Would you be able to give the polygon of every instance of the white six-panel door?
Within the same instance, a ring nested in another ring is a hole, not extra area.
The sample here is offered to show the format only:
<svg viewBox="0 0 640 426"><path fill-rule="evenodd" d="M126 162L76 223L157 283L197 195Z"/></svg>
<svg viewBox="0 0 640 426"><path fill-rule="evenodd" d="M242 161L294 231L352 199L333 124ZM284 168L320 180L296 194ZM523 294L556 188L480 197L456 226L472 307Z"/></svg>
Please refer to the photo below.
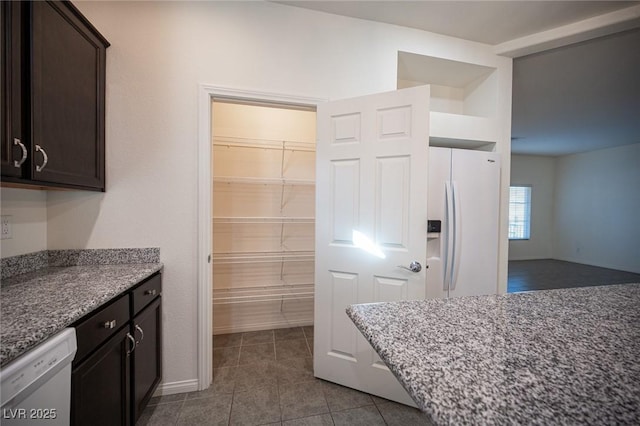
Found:
<svg viewBox="0 0 640 426"><path fill-rule="evenodd" d="M316 181L316 248L314 370L317 377L393 400L410 404L414 403L344 312L346 307L351 304L425 298L425 269L417 273L401 268L415 261L426 267L428 119L429 87L424 86L318 105L317 120L318 131Z"/></svg>

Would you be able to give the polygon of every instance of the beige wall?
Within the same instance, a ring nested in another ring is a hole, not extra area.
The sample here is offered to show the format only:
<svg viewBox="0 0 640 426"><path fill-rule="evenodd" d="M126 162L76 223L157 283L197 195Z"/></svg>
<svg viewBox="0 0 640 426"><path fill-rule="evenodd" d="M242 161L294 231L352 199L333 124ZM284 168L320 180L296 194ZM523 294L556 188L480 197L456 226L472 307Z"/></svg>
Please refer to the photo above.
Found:
<svg viewBox="0 0 640 426"><path fill-rule="evenodd" d="M509 242L509 260L547 259L552 258L553 236L553 218L555 178L555 167L556 161L555 157L550 157L523 155L512 155L511 162L511 185L531 185L532 189L531 212L531 231L529 240L513 240Z"/></svg>
<svg viewBox="0 0 640 426"><path fill-rule="evenodd" d="M336 16L268 2L79 2L74 2L112 44L107 53L106 132L107 193L49 192L47 207L47 248L160 247L165 268L163 296L165 381L176 389L193 384L196 378L197 330L197 168L198 84L326 99L337 99L396 89L397 54L399 50L497 67L501 90L498 97L498 109L502 118L501 141L497 148L503 159L503 198L508 190L511 86L511 58L496 57L489 46L390 25ZM502 222L501 269L506 272L506 222ZM508 212L503 201L502 214Z"/></svg>
<svg viewBox="0 0 640 426"><path fill-rule="evenodd" d="M640 273L640 225L638 219L640 208L640 143L625 146L560 157L557 161L556 172L557 187L555 192L554 213L555 220L553 253L555 258L563 260Z"/></svg>
<svg viewBox="0 0 640 426"><path fill-rule="evenodd" d="M619 147L557 157L512 155L511 184L532 184L531 240L526 241L510 241L509 260L518 260L550 258L640 273L640 227L636 218L640 208L640 143Z"/></svg>
<svg viewBox="0 0 640 426"><path fill-rule="evenodd" d="M47 248L47 191L2 188L0 192L1 196L1 214L11 216L12 230L12 239L1 240L0 255L4 258L48 249Z"/></svg>

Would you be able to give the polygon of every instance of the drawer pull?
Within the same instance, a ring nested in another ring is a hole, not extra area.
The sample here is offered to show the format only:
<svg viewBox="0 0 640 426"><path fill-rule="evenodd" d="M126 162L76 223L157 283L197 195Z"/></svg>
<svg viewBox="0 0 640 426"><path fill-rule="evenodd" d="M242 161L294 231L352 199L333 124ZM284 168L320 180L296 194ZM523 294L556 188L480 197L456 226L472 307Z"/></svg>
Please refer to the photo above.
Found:
<svg viewBox="0 0 640 426"><path fill-rule="evenodd" d="M144 339L144 333L140 326L137 324L136 323L135 328L136 330L140 332L141 336L141 339L138 341L136 341L136 344L140 344Z"/></svg>
<svg viewBox="0 0 640 426"><path fill-rule="evenodd" d="M130 340L131 346L130 344L130 348L127 352L127 356L129 355L135 350L136 346L136 342L134 338L132 337L130 333L127 333L126 337Z"/></svg>
<svg viewBox="0 0 640 426"><path fill-rule="evenodd" d="M150 289L152 290L147 290L143 293L146 295L148 295L155 296L156 294L156 289Z"/></svg>
<svg viewBox="0 0 640 426"><path fill-rule="evenodd" d="M106 321L104 324L104 328L107 329L114 329L116 326L116 320L112 320L110 321Z"/></svg>

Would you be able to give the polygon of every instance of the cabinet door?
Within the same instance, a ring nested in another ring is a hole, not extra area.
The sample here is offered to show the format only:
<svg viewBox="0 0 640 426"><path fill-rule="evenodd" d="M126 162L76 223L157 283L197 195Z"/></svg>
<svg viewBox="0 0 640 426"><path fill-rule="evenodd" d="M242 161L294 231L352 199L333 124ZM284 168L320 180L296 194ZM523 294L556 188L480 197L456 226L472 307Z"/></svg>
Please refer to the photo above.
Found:
<svg viewBox="0 0 640 426"><path fill-rule="evenodd" d="M71 404L72 424L79 426L84 425L99 426L130 425L130 357L128 353L132 345L130 340L127 336L129 330L128 326L116 334L91 356L74 369L72 376L72 399Z"/></svg>
<svg viewBox="0 0 640 426"><path fill-rule="evenodd" d="M66 186L73 185L90 189L104 190L104 109L106 40L100 38L69 2L40 1L31 3L32 11L31 111L32 127L32 180L37 181L62 184Z"/></svg>
<svg viewBox="0 0 640 426"><path fill-rule="evenodd" d="M137 421L161 380L162 374L161 339L162 335L161 324L161 297L159 297L133 319L132 331L137 343L136 348L132 355L132 394L134 399L133 408L133 422Z"/></svg>
<svg viewBox="0 0 640 426"><path fill-rule="evenodd" d="M21 21L24 4L17 2L1 2L0 6L1 10L0 25L0 40L1 58L0 71L1 75L0 82L0 122L1 126L0 137L2 141L1 152L1 166L2 176L22 177L28 166L28 144L23 134L22 93L22 70L21 51L23 38Z"/></svg>

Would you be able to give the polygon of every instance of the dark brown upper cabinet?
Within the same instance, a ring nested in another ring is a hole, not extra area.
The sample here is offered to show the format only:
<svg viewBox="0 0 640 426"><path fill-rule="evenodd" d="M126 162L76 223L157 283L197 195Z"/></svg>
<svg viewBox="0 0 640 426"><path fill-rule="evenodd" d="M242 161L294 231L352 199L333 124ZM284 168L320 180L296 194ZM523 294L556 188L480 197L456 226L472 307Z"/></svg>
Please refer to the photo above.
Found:
<svg viewBox="0 0 640 426"><path fill-rule="evenodd" d="M104 138L106 49L110 44L69 1L39 1L35 2L2 2L2 11L2 172L3 182L41 187L58 187L105 191Z"/></svg>
<svg viewBox="0 0 640 426"><path fill-rule="evenodd" d="M22 116L23 106L22 101L24 97L22 79L22 48L23 44L22 29L23 14L24 8L20 3L12 2L1 2L0 31L0 50L0 126L0 136L2 140L1 151L1 166L2 176L20 178L28 165L29 158L27 148L23 143L24 139L23 131L26 127Z"/></svg>

